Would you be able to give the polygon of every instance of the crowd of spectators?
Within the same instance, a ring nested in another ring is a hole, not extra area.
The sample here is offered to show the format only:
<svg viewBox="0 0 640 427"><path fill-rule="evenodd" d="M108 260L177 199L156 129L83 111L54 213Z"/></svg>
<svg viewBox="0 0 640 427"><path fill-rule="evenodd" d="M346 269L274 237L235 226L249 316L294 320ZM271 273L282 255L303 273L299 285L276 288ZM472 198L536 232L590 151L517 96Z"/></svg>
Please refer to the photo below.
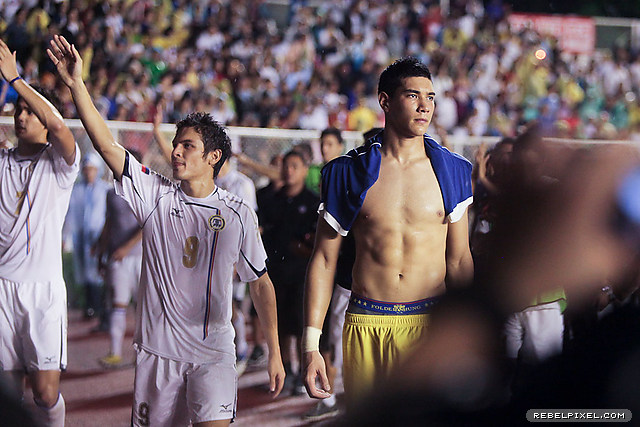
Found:
<svg viewBox="0 0 640 427"><path fill-rule="evenodd" d="M158 106L163 106L163 122L175 122L192 110L208 111L226 125L299 129L323 129L330 126L345 130L363 131L381 125L381 111L377 104L377 76L392 60L405 55L417 56L431 67L437 96L436 125L451 135L513 136L521 126L537 119L546 134L573 138L640 139L640 54L629 49L617 48L588 57L559 51L556 41L530 30L514 33L506 20L510 10L499 0L489 2L452 0L446 15L435 0L380 1L376 0L290 1L286 25L277 24L274 6L259 0L134 0L2 1L0 32L11 49L16 51L24 77L48 87L56 84L53 67L44 51L53 35L60 33L73 42L85 60L84 77L103 117L113 120L151 121ZM64 117L76 117L67 91L60 91L65 106ZM543 61L535 58L534 51L541 48L548 53ZM11 89L4 89L7 104L12 100Z"/></svg>

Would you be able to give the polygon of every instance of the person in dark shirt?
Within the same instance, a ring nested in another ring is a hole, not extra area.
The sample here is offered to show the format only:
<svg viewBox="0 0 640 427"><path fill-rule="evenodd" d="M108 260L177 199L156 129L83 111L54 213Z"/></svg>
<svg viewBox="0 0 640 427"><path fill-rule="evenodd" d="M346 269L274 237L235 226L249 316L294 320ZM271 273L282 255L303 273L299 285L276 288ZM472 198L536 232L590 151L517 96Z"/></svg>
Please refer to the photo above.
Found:
<svg viewBox="0 0 640 427"><path fill-rule="evenodd" d="M256 197L258 206L264 206L266 202L268 205L267 199L271 200L270 199L282 188L283 184L281 175L282 163L282 156L283 155L279 154L272 157L269 166L275 168L278 172L277 177L270 177L269 183L264 187L261 188L256 191ZM237 157L238 159L241 157Z"/></svg>
<svg viewBox="0 0 640 427"><path fill-rule="evenodd" d="M302 331L302 309L304 285L306 269L313 245L319 198L304 186L308 168L306 161L298 151L290 151L283 157L282 172L283 187L268 198L258 200L259 221L263 230L263 238L268 257L267 268L272 276L276 291L279 329L284 357L286 371L292 374L290 349L294 341L298 348ZM293 392L303 392L299 378L291 374L298 386Z"/></svg>
<svg viewBox="0 0 640 427"><path fill-rule="evenodd" d="M269 165L265 168L274 168L278 171L276 176L267 175L270 179L268 184L256 191L256 200L258 207L269 205L270 201L274 196L282 187L281 171L282 165L282 154L277 154L272 157ZM248 365L253 366L259 365L266 360L265 355L264 338L261 333L261 329L257 312L252 303L250 313L252 328L252 339L254 346L248 360ZM257 170L256 165L260 167L263 166L253 161L242 153L237 153L236 157L239 163L247 167L254 172L267 171L270 169L263 169ZM261 232L263 228L260 226Z"/></svg>

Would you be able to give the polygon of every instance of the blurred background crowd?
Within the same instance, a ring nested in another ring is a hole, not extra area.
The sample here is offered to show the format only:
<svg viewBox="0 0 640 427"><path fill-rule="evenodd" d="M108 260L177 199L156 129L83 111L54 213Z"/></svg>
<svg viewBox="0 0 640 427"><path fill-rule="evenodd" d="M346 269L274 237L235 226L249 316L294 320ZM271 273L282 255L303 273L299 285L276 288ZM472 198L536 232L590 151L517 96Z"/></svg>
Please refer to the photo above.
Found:
<svg viewBox="0 0 640 427"><path fill-rule="evenodd" d="M515 30L507 20L512 10L499 0L450 0L446 12L436 0L373 0L288 1L276 17L274 3L261 0L5 0L0 2L0 36L17 55L22 77L59 93L64 118L77 117L69 92L61 86L45 50L54 35L61 34L74 43L84 60L84 79L101 114L108 120L153 122L153 137L167 162L171 149L160 130L161 123L174 123L193 111L206 111L227 126L317 130L321 164L310 143L296 143L283 159L281 145L270 151L263 140L249 141L217 178L216 184L249 200L258 213L279 301L279 315L297 328L280 332L284 336L301 336L302 285L314 235L320 168L349 148L340 131L378 132L384 124L377 98L377 81L382 70L398 57L414 55L430 67L437 98L432 131L445 143L445 136L494 136L500 142L491 148L482 143L474 153L474 204L470 211L470 236L478 277L501 286L500 274L508 275L511 283L534 283L533 290L561 293L530 307L553 303L561 327L553 337L544 336L545 357L569 348L568 366L584 355L595 355L590 377L578 372L578 380L591 381L592 388L575 387L585 395L600 397L609 374L632 349L638 361L637 341L626 337L639 335L640 302L637 247L632 262L612 254L600 254L602 232L621 240L611 227L609 211L596 219L594 206L612 206L613 175L622 173L621 158L638 156L621 151L618 158L589 163L587 153L568 145L540 146L538 134L562 138L640 141L640 52L620 45L588 55L563 52L556 39L529 28ZM65 228L66 242L65 266L71 306L82 307L86 318L101 318L94 331L107 331L113 324L110 295L105 295L96 242L101 234L113 234L106 225L108 185L101 179L105 170L101 160L83 150L82 177L75 186ZM260 337L243 328L256 322L242 283L235 297L238 361L258 365L265 360ZM526 343L516 342L506 377L516 397L539 372L516 364ZM493 402L463 401L471 409L502 405L503 392L480 390L478 399ZM626 306L634 318L622 320L598 335L597 323L605 316ZM100 363L107 368L120 367L124 328ZM499 288L495 300L503 302L500 322L521 309L514 296ZM0 84L0 114L12 116L16 94L6 82ZM294 373L295 352L285 356L291 394L299 394L301 383ZM609 271L622 270L623 260L636 268L626 277L599 273L606 268L588 259L610 261ZM389 408L382 403L362 411L374 418ZM129 252L140 238L122 243L113 252ZM493 326L486 342L497 341L503 329ZM155 150L148 150L144 162L155 170ZM557 398L544 388L536 387L537 397ZM455 352L446 353L423 351L449 361ZM557 236L561 236L572 249L562 253ZM422 408L424 394L415 393L417 408ZM592 230L576 219L585 217L593 223ZM572 371L565 369L555 377L568 379ZM319 416L337 413L335 403ZM563 199L537 197L560 192ZM628 393L638 405L634 376L632 393ZM535 134L522 132L535 122ZM599 198L582 197L600 189ZM459 354L483 353L473 347ZM236 162L252 179L235 170ZM255 142L255 156L245 148ZM580 175L580 182L573 182L571 173ZM408 373L429 371L420 366ZM339 376L339 356L334 364ZM317 411L304 419L318 417Z"/></svg>
<svg viewBox="0 0 640 427"><path fill-rule="evenodd" d="M267 2L257 0L157 1L148 0L56 1L3 1L0 29L3 38L16 53L24 76L45 86L55 87L54 69L45 52L52 35L60 33L75 44L85 60L84 77L97 106L106 119L151 122L157 108L162 107L162 122L175 122L192 110L207 111L227 126L322 130L330 126L345 130L365 131L382 124L381 110L377 106L377 75L394 59L407 55L417 56L431 68L437 93L437 112L435 120L439 134L485 136L513 136L529 122L538 121L545 135L591 139L640 139L640 55L623 46L583 56L560 51L556 40L529 29L515 32L507 22L510 9L500 1L450 0L448 13L442 12L439 1L409 1L343 0L327 2L288 2L286 25L279 25ZM12 114L13 89L3 86L3 114ZM76 115L67 91L60 91L67 119Z"/></svg>

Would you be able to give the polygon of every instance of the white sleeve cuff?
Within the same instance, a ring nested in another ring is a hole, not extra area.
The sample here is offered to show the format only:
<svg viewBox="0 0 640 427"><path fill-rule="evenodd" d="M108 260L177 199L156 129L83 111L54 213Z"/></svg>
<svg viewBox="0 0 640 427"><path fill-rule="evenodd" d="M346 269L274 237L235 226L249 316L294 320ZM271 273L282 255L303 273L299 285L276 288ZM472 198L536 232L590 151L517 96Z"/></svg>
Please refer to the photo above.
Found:
<svg viewBox="0 0 640 427"><path fill-rule="evenodd" d="M465 200L457 204L453 211L449 215L449 221L452 223L458 222L463 216L468 206L472 205L473 199L473 195Z"/></svg>
<svg viewBox="0 0 640 427"><path fill-rule="evenodd" d="M344 237L348 235L348 230L345 230L340 224L325 208L324 203L320 203L318 210L318 214L337 232Z"/></svg>

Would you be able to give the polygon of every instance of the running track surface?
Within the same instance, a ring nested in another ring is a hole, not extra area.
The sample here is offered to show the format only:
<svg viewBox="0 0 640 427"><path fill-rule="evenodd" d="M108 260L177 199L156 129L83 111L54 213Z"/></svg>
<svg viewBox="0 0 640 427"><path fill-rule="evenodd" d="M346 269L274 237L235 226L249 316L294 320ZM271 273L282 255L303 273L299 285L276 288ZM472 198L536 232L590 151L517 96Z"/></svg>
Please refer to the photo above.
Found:
<svg viewBox="0 0 640 427"><path fill-rule="evenodd" d="M97 325L96 321L85 321L79 311L69 312L68 353L68 368L62 375L61 388L66 404L67 413L66 420L66 427L81 427L99 425L103 427L121 427L130 425L131 408L133 396L134 362L134 351L131 345L133 330L133 310L129 309L127 320L127 331L124 347L124 360L131 360L131 365L118 370L105 370L98 364L98 359L109 352L109 335L104 332L90 332ZM267 392L268 376L264 367L250 368L239 380L238 403L237 417L232 426L253 426L281 427L311 425L302 419L302 415L313 407L317 401L305 395L293 397L287 393L274 400L269 397ZM25 401L29 402L32 398L28 397ZM337 384L338 391L342 384ZM323 422L314 425L327 424Z"/></svg>

